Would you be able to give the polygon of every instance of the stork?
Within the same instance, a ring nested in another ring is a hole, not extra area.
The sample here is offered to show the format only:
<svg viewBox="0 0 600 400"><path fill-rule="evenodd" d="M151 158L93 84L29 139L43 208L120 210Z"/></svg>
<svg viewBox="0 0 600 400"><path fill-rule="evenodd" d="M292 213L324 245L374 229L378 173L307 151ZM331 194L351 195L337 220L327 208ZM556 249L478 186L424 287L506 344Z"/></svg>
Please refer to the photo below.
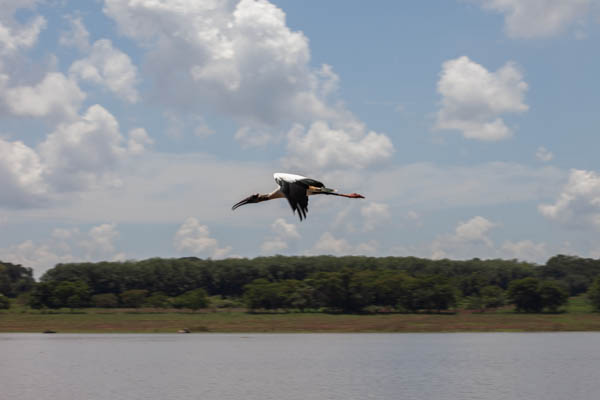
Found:
<svg viewBox="0 0 600 400"><path fill-rule="evenodd" d="M346 194L338 193L334 189L326 188L324 184L316 180L299 175L284 173L275 173L274 178L279 187L268 194L262 194L256 193L244 199L232 206L232 210L246 204L261 202L284 197L288 200L293 212L297 212L301 221L305 218L308 210L308 196L318 194L339 196L349 198L363 198L365 197L357 193Z"/></svg>

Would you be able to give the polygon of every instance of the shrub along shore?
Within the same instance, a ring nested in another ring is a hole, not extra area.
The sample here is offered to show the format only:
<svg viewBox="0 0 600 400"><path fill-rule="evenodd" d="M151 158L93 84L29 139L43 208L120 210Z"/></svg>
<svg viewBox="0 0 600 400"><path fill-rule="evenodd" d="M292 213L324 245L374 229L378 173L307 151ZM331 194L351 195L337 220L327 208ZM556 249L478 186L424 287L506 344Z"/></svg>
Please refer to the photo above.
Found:
<svg viewBox="0 0 600 400"><path fill-rule="evenodd" d="M600 331L600 313L594 313L584 297L572 298L562 313L518 313L511 307L483 312L476 312L465 310L451 311L440 313L410 313L337 314L317 312L248 312L236 309L203 309L195 311L187 310L143 308L137 309L106 309L92 308L76 310L63 309L57 310L37 310L16 306L9 310L0 311L0 332L42 332L49 331L61 333L172 333L188 331L194 333L218 332L225 333L303 333L318 332L329 333L388 332L408 333L423 332L531 332L554 331Z"/></svg>
<svg viewBox="0 0 600 400"><path fill-rule="evenodd" d="M196 258L164 259L156 258L139 261L59 264L45 273L37 283L33 278L31 268L0 262L0 311L0 332L36 332L46 330L65 332L172 332L180 329L198 332L405 332L600 330L600 283L600 260L558 255L541 265L511 260L431 260L412 257L261 257L253 259L204 260Z"/></svg>

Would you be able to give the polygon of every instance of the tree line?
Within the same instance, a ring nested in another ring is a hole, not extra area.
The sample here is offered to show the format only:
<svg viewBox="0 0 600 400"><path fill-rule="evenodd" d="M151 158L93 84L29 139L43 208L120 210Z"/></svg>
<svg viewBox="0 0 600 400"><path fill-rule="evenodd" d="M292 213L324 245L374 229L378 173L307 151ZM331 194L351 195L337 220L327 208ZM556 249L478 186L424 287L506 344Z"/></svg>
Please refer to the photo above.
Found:
<svg viewBox="0 0 600 400"><path fill-rule="evenodd" d="M24 291L30 291L29 305L36 308L85 307L167 307L200 308L207 306L209 296L236 300L252 310L265 309L329 310L347 312L357 312L373 307L409 312L446 310L460 305L476 309L494 308L506 304L515 304L517 311L536 312L544 310L555 311L566 303L568 297L600 289L600 260L558 254L542 265L513 260L434 260L412 257L382 257L282 256L217 260L190 257L174 259L153 258L137 261L59 264L45 273L37 284L31 277L31 270L20 266L3 267L8 263L0 263L0 293L7 297L13 297Z"/></svg>

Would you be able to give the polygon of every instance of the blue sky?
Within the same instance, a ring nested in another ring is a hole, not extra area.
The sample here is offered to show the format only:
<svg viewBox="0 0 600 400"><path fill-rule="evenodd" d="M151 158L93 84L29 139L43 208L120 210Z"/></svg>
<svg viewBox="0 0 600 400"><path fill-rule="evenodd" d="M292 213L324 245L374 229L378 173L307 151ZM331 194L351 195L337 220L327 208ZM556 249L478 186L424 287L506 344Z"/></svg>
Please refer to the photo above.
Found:
<svg viewBox="0 0 600 400"><path fill-rule="evenodd" d="M0 28L0 259L35 268L36 276L60 262L191 256L218 258L267 255L360 254L372 256L415 256L433 258L514 258L541 263L558 252L599 258L600 197L598 93L600 6L599 0L465 0L432 2L292 1L100 0L89 2L62 0L3 0ZM301 223L284 200L245 206L232 213L230 206L252 193L274 190L273 172L289 172L309 176L343 192L361 192L367 199L311 198L308 219Z"/></svg>

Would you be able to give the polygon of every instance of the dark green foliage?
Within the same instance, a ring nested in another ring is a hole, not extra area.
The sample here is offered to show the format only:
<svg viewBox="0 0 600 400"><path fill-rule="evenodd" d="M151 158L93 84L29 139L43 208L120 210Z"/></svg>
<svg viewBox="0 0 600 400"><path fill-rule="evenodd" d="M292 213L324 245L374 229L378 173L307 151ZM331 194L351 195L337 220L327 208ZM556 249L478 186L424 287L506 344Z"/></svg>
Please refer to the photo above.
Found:
<svg viewBox="0 0 600 400"><path fill-rule="evenodd" d="M112 293L105 293L103 294L99 294L91 296L91 303L93 307L106 308L113 308L119 306L119 300L118 296Z"/></svg>
<svg viewBox="0 0 600 400"><path fill-rule="evenodd" d="M86 307L90 305L91 296L89 287L86 283L80 280L75 281L45 282L36 285L33 290L29 301L29 305L34 308L41 308L45 307L52 308L61 308L65 307L74 308Z"/></svg>
<svg viewBox="0 0 600 400"><path fill-rule="evenodd" d="M65 302L53 292L59 282L83 282L89 287L89 296L112 294L121 299L119 306L170 307L182 294L202 288L208 296L219 296L223 300L243 298L250 309L322 309L347 312L359 312L370 306L392 310L415 311L440 311L455 307L458 300L463 298L479 309L501 307L510 284L526 279L534 279L537 283L535 291L520 287L513 288L511 299L520 311L533 312L560 307L562 296L552 285L544 286L543 297L540 282L553 281L561 288L567 288L570 294L586 291L595 277L600 276L600 261L569 256L557 255L542 266L515 260L432 260L413 257L336 257L328 256L306 257L261 257L250 259L205 260L193 257L174 259L155 258L138 261L60 264L46 272L32 293L31 304L40 307L51 307L85 304L75 297ZM132 291L146 291L130 300Z"/></svg>
<svg viewBox="0 0 600 400"><path fill-rule="evenodd" d="M0 295L0 309L9 309L11 304L9 298L1 294Z"/></svg>
<svg viewBox="0 0 600 400"><path fill-rule="evenodd" d="M504 291L498 286L489 285L483 288L480 291L482 301L482 305L485 309L501 307L505 304L505 298Z"/></svg>
<svg viewBox="0 0 600 400"><path fill-rule="evenodd" d="M209 303L207 294L205 290L201 289L194 289L196 290L189 291L177 297L173 301L173 306L177 308L188 308L194 310L207 307Z"/></svg>
<svg viewBox="0 0 600 400"><path fill-rule="evenodd" d="M527 278L511 282L508 292L508 298L515 304L517 311L532 312L540 312L545 308L552 312L557 311L560 306L565 305L568 299L568 295L567 291L554 281L540 281L535 278Z"/></svg>
<svg viewBox="0 0 600 400"><path fill-rule="evenodd" d="M145 305L146 306L158 308L166 308L170 306L170 304L169 299L167 295L161 292L156 292L146 298L144 306Z"/></svg>
<svg viewBox="0 0 600 400"><path fill-rule="evenodd" d="M600 273L600 260L564 255L558 255L549 259L545 265L539 267L539 274L540 278L554 280L562 282L568 289L569 295L574 296L586 292L589 286L592 282Z"/></svg>
<svg viewBox="0 0 600 400"><path fill-rule="evenodd" d="M29 291L33 286L35 282L33 278L33 270L30 268L25 268L19 265L0 261L0 294L9 297L15 297L22 293Z"/></svg>
<svg viewBox="0 0 600 400"><path fill-rule="evenodd" d="M120 304L124 307L139 308L145 303L148 292L147 290L139 289L131 289L133 290L128 290L120 294Z"/></svg>
<svg viewBox="0 0 600 400"><path fill-rule="evenodd" d="M600 277L599 277L595 279L593 283L589 288L587 292L587 296L588 300L592 305L595 311L600 312Z"/></svg>
<svg viewBox="0 0 600 400"><path fill-rule="evenodd" d="M545 281L540 283L538 289L543 307L551 312L556 312L559 308L567 303L568 299L568 291L562 287L555 281Z"/></svg>
<svg viewBox="0 0 600 400"><path fill-rule="evenodd" d="M539 280L535 278L525 278L511 282L508 289L508 297L515 305L517 311L532 312L540 312L543 308L542 300L538 290Z"/></svg>

